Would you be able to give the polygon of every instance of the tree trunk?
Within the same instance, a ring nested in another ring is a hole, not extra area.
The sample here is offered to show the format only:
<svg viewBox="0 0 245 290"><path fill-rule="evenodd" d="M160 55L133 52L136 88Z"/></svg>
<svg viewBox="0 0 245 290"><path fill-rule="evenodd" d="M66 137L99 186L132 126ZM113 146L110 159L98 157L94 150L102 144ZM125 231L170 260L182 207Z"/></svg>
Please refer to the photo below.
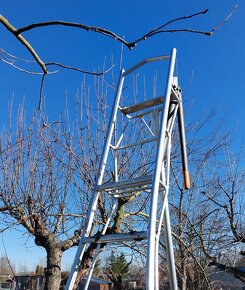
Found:
<svg viewBox="0 0 245 290"><path fill-rule="evenodd" d="M45 283L44 290L59 290L61 282L61 264L62 252L58 246L56 245L51 245L50 247L46 249L47 253L47 267L45 271Z"/></svg>
<svg viewBox="0 0 245 290"><path fill-rule="evenodd" d="M121 275L116 278L118 279L114 281L114 289L117 290L121 290L125 289L123 283L123 279L122 275Z"/></svg>
<svg viewBox="0 0 245 290"><path fill-rule="evenodd" d="M85 252L83 258L82 264L80 265L80 269L77 275L76 280L74 285L73 290L77 289L81 280L86 276L91 265L96 248L96 244L94 243L92 243ZM105 244L100 246L103 248Z"/></svg>

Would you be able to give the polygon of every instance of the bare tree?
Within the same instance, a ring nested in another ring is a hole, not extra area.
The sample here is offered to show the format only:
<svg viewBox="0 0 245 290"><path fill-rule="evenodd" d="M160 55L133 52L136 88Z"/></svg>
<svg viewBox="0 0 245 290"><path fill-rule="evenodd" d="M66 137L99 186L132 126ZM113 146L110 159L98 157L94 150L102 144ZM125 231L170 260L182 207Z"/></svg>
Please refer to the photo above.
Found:
<svg viewBox="0 0 245 290"><path fill-rule="evenodd" d="M207 9L203 11L171 20L131 42L125 40L107 29L62 21L53 21L28 25L17 29L4 17L0 15L0 22L25 46L41 69L42 78L39 109L33 116L31 123L27 125L24 109L20 106L16 122L12 123L13 118L11 115L9 128L2 131L0 142L1 155L0 204L1 219L4 229L20 225L27 235L33 236L36 244L45 249L47 256L47 266L45 270L45 290L54 290L59 289L61 282L61 261L64 251L78 244L81 233L81 225L84 220L97 170L102 145L104 141L107 120L111 105L107 103L107 96L110 86L101 77L106 71L95 73L95 94L97 98L97 107L92 109L90 103L89 89L84 86L81 96L77 98L77 110L75 122L70 121L68 109L57 121L49 122L43 110L42 93L44 78L48 73L48 66L57 66L82 72L89 73L79 68L54 62L46 62L41 59L32 46L23 36L26 31L33 30L37 27L56 25L70 26L99 33L119 41L131 49L138 43L157 34L173 32L186 32L212 35L230 16L234 10L218 25L209 31L202 31L194 29L177 28L168 30L168 25L192 18L207 13ZM112 225L108 231L112 233L120 232L123 227L133 231L140 223L146 225L148 196L140 197L136 194L134 196L123 198L118 198L116 212ZM151 155L154 148L147 148L150 150L140 150L138 157L143 163L135 169L134 160L137 153L126 149L121 158L119 169L124 176L141 175L146 174L146 170L151 170ZM96 222L92 233L98 236L101 232L101 227L105 222L108 216L109 202L101 196L99 202L99 210ZM75 288L81 279L85 275L92 260L96 245L92 243L85 253ZM18 69L24 70L16 65L17 57L1 49L1 60ZM140 133L144 135L142 128L138 127L137 132L133 131L129 138L139 138ZM184 238L180 228L176 238L181 242ZM109 169L106 175L108 181L114 178L112 173ZM181 212L180 221L185 216L181 206L178 211ZM187 250L185 244L181 243L182 252ZM131 213L137 213L138 219L134 220ZM137 207L132 206L132 201L137 199ZM180 196L180 206L183 201ZM230 212L231 208L226 213Z"/></svg>
<svg viewBox="0 0 245 290"><path fill-rule="evenodd" d="M97 108L91 108L89 90L85 86L82 91L82 95L77 97L76 119L70 123L68 109L59 120L48 124L43 111L34 113L31 124L26 124L24 108L20 106L16 124L12 123L11 115L8 129L3 129L0 141L1 159L0 209L2 216L1 222L4 226L3 230L11 227L22 226L25 233L34 237L36 245L44 248L47 255L47 266L45 270L45 289L58 289L61 282L61 261L63 252L77 244L80 238L81 228L86 214L91 192L96 176L97 168L106 131L106 124L110 110L110 104L106 102L109 86L99 77L95 77L95 94L97 98ZM134 209L130 207L131 201L137 197L137 193L135 196L117 199L117 210L112 224L108 232L120 232L122 227L128 227L127 219L130 220L130 214ZM99 202L99 210L93 231L94 235L100 235L101 227L106 221L110 208L110 201L101 196ZM121 173L127 175L131 174L129 169L133 163L136 152L128 150L123 153L119 169ZM92 260L96 245L92 244L87 250L78 277L77 283L85 275ZM139 175L144 174L143 162L141 168L132 167L133 171ZM151 153L141 151L142 160L147 160ZM113 176L109 168L105 175L108 180L112 180ZM138 207L145 207L145 201L142 197ZM137 138L140 136L133 131L129 138Z"/></svg>
<svg viewBox="0 0 245 290"><path fill-rule="evenodd" d="M174 228L173 233L176 240L176 256L179 281L181 289L216 289L215 283L211 280L210 275L217 269L230 272L237 278L244 281L244 274L240 268L236 266L236 262L243 254L242 250L244 242L244 202L243 198L244 190L244 170L241 165L242 163L242 151L236 156L231 153L231 133L221 133L221 127L214 128L211 133L203 138L199 139L198 135L199 130L196 125L195 130L191 129L189 132L189 154L191 166L192 186L191 190L187 192L182 187L182 182L176 169L178 167L173 168L173 172L176 184L173 188L172 213ZM202 128L206 121L198 126Z"/></svg>
<svg viewBox="0 0 245 290"><path fill-rule="evenodd" d="M83 223L95 178L101 150L104 140L110 105L107 99L109 87L101 77L95 77L95 94L97 98L97 107L92 107L89 100L91 91L84 86L81 95L77 97L76 121L69 121L69 110L65 111L58 121L48 124L44 114L35 113L31 123L27 127L24 109L20 106L16 125L10 122L9 128L2 131L0 142L1 156L0 210L2 214L1 223L7 228L21 225L26 234L34 237L36 245L43 247L47 252L46 282L45 289L58 289L61 282L61 261L63 252L77 244L81 233L80 228ZM177 145L173 147L173 175L175 180L172 184L173 189L170 197L173 227L173 233L176 240L176 257L179 280L182 289L212 289L209 278L210 266L215 265L242 277L238 267L228 259L231 247L236 248L244 242L244 229L243 225L244 203L241 195L244 189L244 173L239 166L239 159L235 162L234 156L226 154L229 144L228 135L218 136L218 129L213 129L210 134L199 138L200 131L207 122L207 118L201 124L189 127L189 151L193 185L188 193L183 188L179 172L179 149ZM115 233L125 229L133 231L146 225L148 196L135 195L127 198L118 198L116 214L108 232ZM150 148L137 152L128 150L123 153L119 167L120 173L126 176L146 174L146 170L151 170L151 158L154 148ZM99 203L99 210L93 230L95 236L100 234L101 228L106 221L111 207L110 202L101 195ZM93 257L96 245L92 244L87 250L77 281L86 274ZM145 132L138 126L134 132L131 128L129 138L141 138ZM134 244L124 244L134 250L135 255L144 256L143 245L140 249ZM142 162L141 166L135 167L135 153ZM105 175L108 181L114 179L109 168ZM219 157L223 151L227 159ZM132 200L137 200L137 206L133 205Z"/></svg>
<svg viewBox="0 0 245 290"><path fill-rule="evenodd" d="M204 180L202 193L204 197L204 202L209 203L213 208L212 212L208 211L209 219L211 221L210 232L210 238L208 242L200 234L200 240L203 252L210 261L210 265L214 265L219 269L233 273L235 277L245 282L245 277L244 272L239 269L236 265L237 260L244 254L243 250L245 241L244 212L245 208L244 199L244 179L245 173L242 167L242 152L239 152L237 155L233 154L229 147L225 146L224 145L222 155L215 154L208 164L206 166L206 171L203 175ZM205 223L207 218L204 215L203 219L203 223ZM217 223L217 227L214 227L215 223Z"/></svg>
<svg viewBox="0 0 245 290"><path fill-rule="evenodd" d="M81 127L77 128L78 135L75 137L62 119L55 124L46 127L43 116L34 115L31 126L26 126L23 108L20 107L17 124L12 126L8 131L3 131L1 135L1 199L2 225L4 222L6 228L18 225L22 226L28 234L34 237L36 245L43 247L47 253L46 282L45 289L59 289L61 274L61 258L63 252L77 243L80 233L80 225L86 211L89 197L86 193L90 190L95 175L96 167L97 152L92 152L92 145L90 127L91 117L86 121L79 118L78 122L84 122L88 124L85 129ZM88 158L86 145L89 149L92 159ZM85 141L86 139L81 135L86 134L91 143Z"/></svg>
<svg viewBox="0 0 245 290"><path fill-rule="evenodd" d="M10 264L9 266L9 261L7 257L3 256L1 256L0 259L0 274L3 275L10 275L12 274L12 270Z"/></svg>

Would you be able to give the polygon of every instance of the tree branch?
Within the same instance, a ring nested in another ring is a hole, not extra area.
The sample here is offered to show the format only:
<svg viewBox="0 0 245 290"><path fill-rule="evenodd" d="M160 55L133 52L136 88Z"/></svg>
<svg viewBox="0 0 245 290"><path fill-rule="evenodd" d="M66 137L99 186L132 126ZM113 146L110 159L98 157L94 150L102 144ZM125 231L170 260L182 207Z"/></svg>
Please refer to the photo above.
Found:
<svg viewBox="0 0 245 290"><path fill-rule="evenodd" d="M90 72L84 71L73 67L69 67L58 63L44 63L40 57L31 45L22 35L22 33L32 30L36 28L44 27L49 26L64 26L82 29L82 30L95 32L114 39L114 40L118 41L130 49L134 48L138 43L151 37L157 34L164 33L168 33L185 32L210 36L224 24L232 15L235 11L239 5L236 5L226 18L210 31L205 31L193 29L163 29L174 23L184 20L190 19L207 13L208 9L189 15L176 18L173 19L148 32L134 41L130 42L127 41L115 33L107 29L95 26L90 26L79 23L69 22L58 20L35 23L22 27L18 29L13 26L4 16L0 15L0 21L5 27L8 30L23 44L32 55L38 64L41 68L44 74L48 74L47 65L51 65L51 64L91 74Z"/></svg>
<svg viewBox="0 0 245 290"><path fill-rule="evenodd" d="M8 30L26 47L33 56L36 61L42 69L43 73L47 75L48 71L44 63L36 52L31 45L23 36L19 34L17 29L11 24L10 24L6 18L1 15L0 16L0 21L5 27Z"/></svg>
<svg viewBox="0 0 245 290"><path fill-rule="evenodd" d="M33 72L22 68L16 65L11 61L6 60L2 58L0 58L0 60L16 69L20 71L28 74L37 75L44 74L41 72Z"/></svg>
<svg viewBox="0 0 245 290"><path fill-rule="evenodd" d="M105 71L99 72L93 72L81 69L77 67L67 65L56 62L48 62L44 64L47 66L52 66L50 65L58 66L62 68L69 69L69 70L73 70L83 73L91 75L100 76L104 75L105 74L111 70L114 66L114 65L110 67L110 68Z"/></svg>
<svg viewBox="0 0 245 290"><path fill-rule="evenodd" d="M227 22L230 17L231 17L238 7L238 3L237 6L236 4L230 13L229 13L227 17L216 26L211 30L211 34L212 34L217 30L226 22Z"/></svg>
<svg viewBox="0 0 245 290"><path fill-rule="evenodd" d="M74 236L73 236L70 238L64 241L60 242L61 249L63 252L72 247L75 245L78 245L79 239L80 241L82 231L81 230L77 230L76 232L75 230Z"/></svg>
<svg viewBox="0 0 245 290"><path fill-rule="evenodd" d="M185 33L188 29L179 30L179 31L175 29L176 30L161 30L165 27L175 22L188 19L193 18L200 15L205 14L208 12L208 8L204 10L199 12L186 16L179 17L171 20L156 28L147 33L133 42L132 43L132 47L136 45L137 43L147 39L150 37L151 37L156 34L164 32L176 32L185 31ZM199 31L198 33L206 35L210 35L210 32L203 32ZM189 32L191 32L190 30Z"/></svg>
<svg viewBox="0 0 245 290"><path fill-rule="evenodd" d="M79 28L87 31L91 31L102 34L108 37L110 37L114 39L119 41L125 45L128 46L128 43L122 38L113 32L109 30L100 27L94 26L89 26L79 23L68 22L64 21L56 20L55 21L51 21L36 23L20 28L16 31L17 35L19 35L24 32L31 30L35 28L47 26L55 26L59 25L64 26Z"/></svg>

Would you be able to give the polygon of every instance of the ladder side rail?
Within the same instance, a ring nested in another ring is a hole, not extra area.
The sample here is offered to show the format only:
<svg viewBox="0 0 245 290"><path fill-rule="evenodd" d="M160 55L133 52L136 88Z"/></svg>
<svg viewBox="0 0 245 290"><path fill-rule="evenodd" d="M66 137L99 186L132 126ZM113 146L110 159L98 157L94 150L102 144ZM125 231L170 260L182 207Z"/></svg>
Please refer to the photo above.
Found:
<svg viewBox="0 0 245 290"><path fill-rule="evenodd" d="M177 113L178 109L178 104L171 104L170 113L173 111L173 113L170 118L169 117L167 128L168 126L168 136L165 138L167 139L166 146L167 155L166 168L163 161L163 166L161 174L161 178L163 182L164 186L163 190L160 190L162 201L161 200L162 205L161 209L160 214L156 236L155 265L155 290L159 290L159 261L158 263L159 255L159 245L160 237L163 221L165 209L166 205L168 201L169 183L170 174L170 167L171 155L170 157L171 149L171 143L172 133ZM172 263L172 259L171 258L170 263ZM171 278L175 280L175 277ZM164 170L164 175L163 173Z"/></svg>
<svg viewBox="0 0 245 290"><path fill-rule="evenodd" d="M176 49L172 49L171 58L169 66L168 78L167 83L165 97L164 107L161 118L159 137L159 142L157 150L156 158L156 162L153 183L152 190L152 194L150 204L150 216L148 232L148 245L147 252L146 275L146 290L155 289L155 254L156 225L157 205L158 197L159 183L162 165L164 149L166 145L165 138L168 116L172 86L176 55Z"/></svg>
<svg viewBox="0 0 245 290"><path fill-rule="evenodd" d="M86 219L85 224L86 229L82 233L74 261L69 275L65 290L73 290L73 289L82 259L85 250L86 244L84 244L84 239L88 236L91 229L93 220L97 206L98 196L99 198L99 193L97 190L98 187L102 182L105 169L107 157L109 152L110 145L115 123L118 109L121 95L124 78L123 74L124 70L122 68L118 84L116 96L114 100L113 108L110 119L110 124L107 133L106 138L106 142L104 146L101 161L99 167L99 176L94 187L93 196L90 202L89 208Z"/></svg>
<svg viewBox="0 0 245 290"><path fill-rule="evenodd" d="M113 152L114 156L114 178L115 182L118 182L118 165L119 153L116 151ZM117 141L117 137L118 139L117 134L117 126L115 123L114 130L114 144L119 144L121 143L124 136L124 132L125 132L129 122L128 122L125 127L124 127L121 135ZM118 105L119 109L120 111L120 105ZM112 146L111 148L113 149Z"/></svg>
<svg viewBox="0 0 245 290"><path fill-rule="evenodd" d="M121 96L122 88L124 80L124 69L122 69L121 72L117 88L117 91L113 106L113 108L110 119L109 124L110 124L108 129L107 130L106 142L103 149L101 161L99 167L99 175L98 179L96 183L96 190L98 186L102 184L102 182L106 165L106 163L110 147L111 147L111 141L116 122L117 114L119 107L120 100Z"/></svg>

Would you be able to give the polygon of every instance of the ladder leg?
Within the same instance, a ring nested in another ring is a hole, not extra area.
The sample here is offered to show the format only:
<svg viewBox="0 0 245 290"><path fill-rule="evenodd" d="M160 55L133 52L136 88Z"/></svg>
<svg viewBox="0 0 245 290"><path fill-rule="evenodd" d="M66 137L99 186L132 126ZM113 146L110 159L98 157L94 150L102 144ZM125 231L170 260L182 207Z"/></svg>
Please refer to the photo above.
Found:
<svg viewBox="0 0 245 290"><path fill-rule="evenodd" d="M166 165L166 178L165 176L166 187L165 196L163 196L163 223L165 232L166 248L167 257L168 269L170 279L170 286L171 290L177 290L177 282L175 264L174 254L173 247L171 230L170 219L169 209L168 202L169 182L170 178L170 168L171 158L172 132L174 124L175 119L178 111L178 105L176 105L172 104L171 107L172 111L171 116L168 123L169 133L167 144L166 156L167 160Z"/></svg>
<svg viewBox="0 0 245 290"><path fill-rule="evenodd" d="M160 175L161 173L163 153L164 153L166 144L165 139L168 117L172 84L175 62L176 55L176 51L174 48L172 51L170 65L169 67L168 80L166 88L164 109L162 114L160 126L159 138L159 142L156 157L156 162L153 181L152 192L150 204L150 212L148 234L147 260L146 267L146 290L155 290L155 259L156 253L155 249L156 243L156 226L157 208L159 188Z"/></svg>
<svg viewBox="0 0 245 290"><path fill-rule="evenodd" d="M155 290L158 290L159 288L159 248L160 236L162 228L163 221L165 209L167 201L167 190L164 190L161 195L162 195L162 206L159 220L158 225L158 227L156 237L156 244L155 248L156 253L155 262Z"/></svg>
<svg viewBox="0 0 245 290"><path fill-rule="evenodd" d="M168 269L170 277L170 286L171 290L177 290L177 280L175 268L175 261L173 248L172 239L171 229L170 222L169 212L168 203L166 203L166 207L165 207L163 223L164 223L165 234L166 244L166 248L168 264Z"/></svg>
<svg viewBox="0 0 245 290"><path fill-rule="evenodd" d="M190 189L190 178L188 168L187 156L186 145L185 133L184 120L183 107L182 98L180 101L178 113L179 132L180 136L180 140L182 159L182 164L184 177L184 181L185 189Z"/></svg>

